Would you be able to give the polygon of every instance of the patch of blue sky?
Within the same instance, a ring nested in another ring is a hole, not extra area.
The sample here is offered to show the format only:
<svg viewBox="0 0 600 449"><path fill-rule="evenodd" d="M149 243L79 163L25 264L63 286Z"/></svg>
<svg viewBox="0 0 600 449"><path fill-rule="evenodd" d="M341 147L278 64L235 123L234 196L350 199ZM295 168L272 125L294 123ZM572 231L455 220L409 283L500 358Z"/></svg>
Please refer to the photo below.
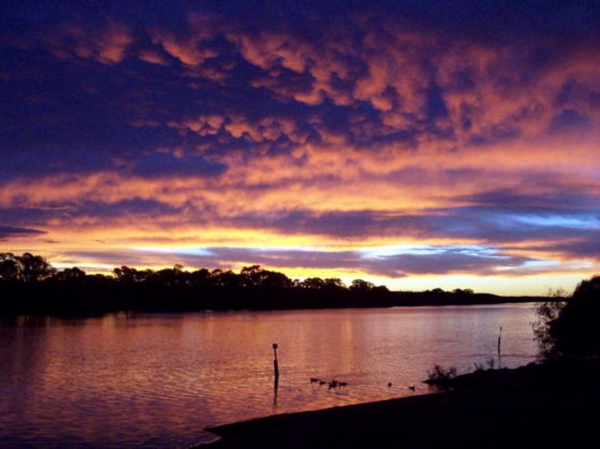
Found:
<svg viewBox="0 0 600 449"><path fill-rule="evenodd" d="M542 269L556 267L560 266L561 264L560 262L553 260L531 260L523 263L521 266L524 269Z"/></svg>
<svg viewBox="0 0 600 449"><path fill-rule="evenodd" d="M386 246L363 249L358 251L362 259L372 259L404 255L415 255L419 256L438 255L448 253L458 253L482 257L504 258L499 253L498 249L493 247L481 245L393 245L391 246Z"/></svg>
<svg viewBox="0 0 600 449"><path fill-rule="evenodd" d="M324 250L320 247L312 246L269 246L271 247L249 248L249 250L256 252L266 253L273 252L273 253L278 252L319 252Z"/></svg>
<svg viewBox="0 0 600 449"><path fill-rule="evenodd" d="M411 255L434 255L444 251L444 250L434 246L426 245L421 246L411 245L394 245L390 246L385 246L362 249L357 251L360 254L361 258L368 259L410 254Z"/></svg>
<svg viewBox="0 0 600 449"><path fill-rule="evenodd" d="M587 260L574 260L576 261L572 261L565 263L561 264L561 267L578 270L581 269L590 270L594 270L597 266L593 261Z"/></svg>
<svg viewBox="0 0 600 449"><path fill-rule="evenodd" d="M596 265L592 262L584 260L571 261L543 260L532 260L526 261L519 265L519 270L533 272L543 272L559 270L562 271L589 269L593 268ZM508 270L513 270L515 266L509 266L503 267L501 266L496 268L497 271Z"/></svg>
<svg viewBox="0 0 600 449"><path fill-rule="evenodd" d="M600 221L599 217L591 214L576 216L544 215L517 215L512 217L513 220L524 224L548 227L553 227L588 228L595 228L600 226Z"/></svg>
<svg viewBox="0 0 600 449"><path fill-rule="evenodd" d="M191 255L194 256L212 256L213 254L209 249L202 247L136 247L132 250L143 252L149 252L165 254Z"/></svg>

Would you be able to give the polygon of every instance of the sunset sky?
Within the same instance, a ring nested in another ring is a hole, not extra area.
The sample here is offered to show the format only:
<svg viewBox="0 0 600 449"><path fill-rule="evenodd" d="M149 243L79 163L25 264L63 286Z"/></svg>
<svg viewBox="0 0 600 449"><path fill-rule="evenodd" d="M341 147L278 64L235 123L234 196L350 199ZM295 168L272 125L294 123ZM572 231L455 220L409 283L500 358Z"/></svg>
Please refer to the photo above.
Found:
<svg viewBox="0 0 600 449"><path fill-rule="evenodd" d="M5 3L0 12L0 252L41 254L58 269L77 266L88 272L106 272L119 265L157 269L182 264L187 270L207 267L239 270L254 263L299 279L311 276L363 279L398 290L471 288L476 291L504 294L547 294L549 287L571 289L581 280L600 273L600 1L405 0L373 1L41 1Z"/></svg>

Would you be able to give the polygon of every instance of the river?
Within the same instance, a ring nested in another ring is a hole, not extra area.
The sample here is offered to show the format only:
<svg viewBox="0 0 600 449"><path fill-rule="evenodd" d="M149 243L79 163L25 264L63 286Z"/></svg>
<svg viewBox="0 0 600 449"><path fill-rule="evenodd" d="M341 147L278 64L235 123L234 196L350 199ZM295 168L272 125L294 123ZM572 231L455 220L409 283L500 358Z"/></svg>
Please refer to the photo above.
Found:
<svg viewBox="0 0 600 449"><path fill-rule="evenodd" d="M535 320L534 303L501 305L263 312L108 315L101 318L71 319L21 317L0 325L0 446L37 447L63 447L67 445L88 448L131 447L182 448L212 439L204 427L274 414L325 408L426 393L429 388L422 382L435 364L455 368L461 373L475 370L475 365L515 367L534 361L536 353L531 324ZM272 343L278 344L279 383L275 390ZM337 387L310 381L311 378L348 383ZM498 361L498 334L501 326L501 357Z"/></svg>

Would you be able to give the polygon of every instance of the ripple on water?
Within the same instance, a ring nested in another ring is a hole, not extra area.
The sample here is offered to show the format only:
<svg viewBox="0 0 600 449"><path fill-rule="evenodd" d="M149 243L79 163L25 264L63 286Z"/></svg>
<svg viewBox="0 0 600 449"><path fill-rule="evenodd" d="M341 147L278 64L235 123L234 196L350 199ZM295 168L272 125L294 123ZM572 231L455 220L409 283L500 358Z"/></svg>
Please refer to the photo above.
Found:
<svg viewBox="0 0 600 449"><path fill-rule="evenodd" d="M206 427L278 413L312 410L413 394L405 386L420 383L433 364L466 366L497 354L497 328L503 325L503 366L526 364L535 356L530 324L533 315L522 307L453 309L446 313L439 309L410 309L343 311L305 311L274 313L256 313L157 315L124 319L112 316L63 325L59 323L40 328L10 327L0 334L3 362L0 366L0 446L10 444L27 447L64 447L65 443L85 447L186 447L215 437L201 430ZM281 376L276 398L273 383L271 343L279 342ZM348 387L332 389L309 383L311 377L348 382ZM465 328L469 339L460 339Z"/></svg>

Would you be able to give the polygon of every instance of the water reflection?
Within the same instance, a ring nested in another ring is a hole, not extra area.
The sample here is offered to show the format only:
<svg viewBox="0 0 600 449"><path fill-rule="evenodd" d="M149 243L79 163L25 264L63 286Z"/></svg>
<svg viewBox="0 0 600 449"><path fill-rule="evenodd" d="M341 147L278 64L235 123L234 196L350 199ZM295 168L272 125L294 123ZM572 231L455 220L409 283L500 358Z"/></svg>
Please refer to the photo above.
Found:
<svg viewBox="0 0 600 449"><path fill-rule="evenodd" d="M534 317L531 304L478 307L306 311L255 313L210 313L136 316L121 314L85 320L66 320L26 317L0 324L0 395L0 444L60 447L67 443L90 447L117 446L185 447L206 438L203 427L270 414L321 408L427 392L422 381L433 364L454 365L461 372L497 353L498 328L502 326L502 365L511 367L527 363L536 355L530 325ZM328 381L335 380L348 384L342 388L329 388ZM281 375L275 377L274 360ZM325 382L310 382L311 377Z"/></svg>

